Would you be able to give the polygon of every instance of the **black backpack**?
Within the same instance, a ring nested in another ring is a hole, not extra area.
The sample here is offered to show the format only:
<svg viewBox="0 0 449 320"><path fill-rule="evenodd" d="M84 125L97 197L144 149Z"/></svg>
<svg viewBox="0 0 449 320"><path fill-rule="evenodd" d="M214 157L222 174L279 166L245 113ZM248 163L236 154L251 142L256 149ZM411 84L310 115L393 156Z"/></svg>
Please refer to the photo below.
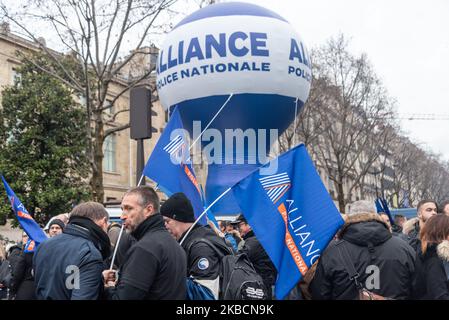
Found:
<svg viewBox="0 0 449 320"><path fill-rule="evenodd" d="M235 254L232 249L208 239L202 238L194 241L190 244L189 249L195 244L199 242L205 243L215 251L220 258L220 269L219 273L220 283L219 300L268 300L268 292L260 275L255 270L252 264L245 253L241 253Z"/></svg>

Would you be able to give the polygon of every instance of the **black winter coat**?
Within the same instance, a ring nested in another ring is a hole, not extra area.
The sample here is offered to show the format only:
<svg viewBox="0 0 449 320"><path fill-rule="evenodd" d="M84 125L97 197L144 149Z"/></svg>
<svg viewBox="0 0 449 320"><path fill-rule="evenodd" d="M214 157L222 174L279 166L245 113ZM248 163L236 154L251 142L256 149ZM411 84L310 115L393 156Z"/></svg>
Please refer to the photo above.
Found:
<svg viewBox="0 0 449 320"><path fill-rule="evenodd" d="M448 278L449 274L445 270L445 264L448 271L449 271L449 241L444 241L437 246L433 244L428 247L424 255L420 249L418 251L416 263L416 276L414 284L414 299L435 300L449 300L449 283Z"/></svg>
<svg viewBox="0 0 449 320"><path fill-rule="evenodd" d="M112 300L181 300L186 298L186 258L184 250L169 233L165 227L161 214L154 214L141 223L131 235L138 241L128 250L125 261L119 273L118 283L116 288L109 288L105 290L106 298Z"/></svg>
<svg viewBox="0 0 449 320"><path fill-rule="evenodd" d="M33 260L34 252L26 253L22 252L13 272L13 276L14 290L16 293L15 300L36 300L35 291L34 278L32 274Z"/></svg>
<svg viewBox="0 0 449 320"><path fill-rule="evenodd" d="M267 289L271 292L271 286L275 284L276 279L277 275L277 271L274 265L263 247L259 241L252 230L242 237L245 241L243 246L240 250L240 252L245 253L248 257L257 272L262 278Z"/></svg>
<svg viewBox="0 0 449 320"><path fill-rule="evenodd" d="M336 299L351 300L357 298L358 291L354 281L350 280L348 272L344 266L343 258L338 250L338 245L345 248L356 270L360 275L358 280L364 287L377 294L394 299L407 299L411 297L412 277L415 270L415 252L406 242L397 237L392 237L387 225L381 221L377 214L359 214L348 219L339 236L343 240L332 241L320 258L315 276L310 286L313 299ZM379 275L376 279L376 269Z"/></svg>

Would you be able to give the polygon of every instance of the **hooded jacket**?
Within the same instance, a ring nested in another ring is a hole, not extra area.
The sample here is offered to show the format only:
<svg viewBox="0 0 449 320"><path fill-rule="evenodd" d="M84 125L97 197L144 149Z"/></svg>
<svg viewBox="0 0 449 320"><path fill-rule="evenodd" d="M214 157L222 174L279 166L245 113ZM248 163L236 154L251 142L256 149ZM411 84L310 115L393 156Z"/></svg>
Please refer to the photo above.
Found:
<svg viewBox="0 0 449 320"><path fill-rule="evenodd" d="M437 245L433 244L428 246L428 247L424 255L419 248L416 261L416 276L414 284L414 299L435 300L449 300L449 241L444 241Z"/></svg>
<svg viewBox="0 0 449 320"><path fill-rule="evenodd" d="M359 276L358 281L367 289L382 296L395 299L406 299L410 297L412 286L412 277L415 270L415 252L406 242L397 237L393 237L386 223L382 221L379 215L374 213L359 214L348 217L338 236L339 240L331 242L320 258L315 276L310 286L313 299L338 299L349 300L356 299L358 291L354 281L350 280L343 259L337 246L343 247L347 252Z"/></svg>

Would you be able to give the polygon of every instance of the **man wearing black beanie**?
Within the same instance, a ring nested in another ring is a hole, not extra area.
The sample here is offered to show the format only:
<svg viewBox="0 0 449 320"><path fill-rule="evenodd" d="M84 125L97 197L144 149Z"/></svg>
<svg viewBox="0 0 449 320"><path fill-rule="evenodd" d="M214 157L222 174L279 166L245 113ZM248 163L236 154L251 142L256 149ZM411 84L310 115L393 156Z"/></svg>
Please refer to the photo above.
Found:
<svg viewBox="0 0 449 320"><path fill-rule="evenodd" d="M65 227L65 225L63 221L59 219L55 218L53 219L52 219L49 225L48 233L50 238L62 233Z"/></svg>
<svg viewBox="0 0 449 320"><path fill-rule="evenodd" d="M175 193L162 205L160 210L165 222L165 226L172 235L178 242L182 242L182 246L187 255L187 276L191 276L210 289L218 299L219 270L220 258L210 245L201 239L205 239L210 242L226 255L232 253L232 249L213 230L208 227L197 224L192 227L195 221L193 208L189 199L182 193Z"/></svg>

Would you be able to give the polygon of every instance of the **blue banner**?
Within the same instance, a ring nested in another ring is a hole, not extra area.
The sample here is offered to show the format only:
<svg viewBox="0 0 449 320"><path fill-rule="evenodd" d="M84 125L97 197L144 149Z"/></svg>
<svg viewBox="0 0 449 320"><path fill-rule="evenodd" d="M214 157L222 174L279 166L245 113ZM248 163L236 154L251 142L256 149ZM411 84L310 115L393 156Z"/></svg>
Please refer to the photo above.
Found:
<svg viewBox="0 0 449 320"><path fill-rule="evenodd" d="M34 241L36 245L37 245L47 239L47 237L44 232L29 213L15 194L8 184L3 176L1 176L5 189L13 210L21 226L26 233L30 239Z"/></svg>
<svg viewBox="0 0 449 320"><path fill-rule="evenodd" d="M177 108L176 108L173 113L143 170L143 174L158 183L160 189L168 196L178 192L183 192L191 202L195 213L196 218L203 212L203 208L201 196L201 191L191 164L187 132L183 128L182 121ZM199 222L206 224L205 215Z"/></svg>
<svg viewBox="0 0 449 320"><path fill-rule="evenodd" d="M275 286L275 294L278 299L283 299L304 275L308 269L318 258L344 222L320 178L303 143L263 166L242 180L233 187L233 193L245 217L277 269L278 277ZM277 171L267 175L267 169L275 167L277 162Z"/></svg>

